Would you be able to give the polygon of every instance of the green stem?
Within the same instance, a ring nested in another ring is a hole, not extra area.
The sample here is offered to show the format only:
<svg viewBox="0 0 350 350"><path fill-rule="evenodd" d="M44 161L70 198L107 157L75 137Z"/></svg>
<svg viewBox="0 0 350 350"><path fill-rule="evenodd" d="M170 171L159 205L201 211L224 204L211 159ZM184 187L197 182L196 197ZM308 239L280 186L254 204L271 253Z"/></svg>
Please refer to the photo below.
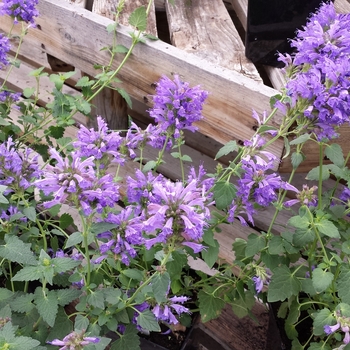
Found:
<svg viewBox="0 0 350 350"><path fill-rule="evenodd" d="M323 162L323 156L324 158L323 151L323 143L320 143L319 146L319 170L318 189L318 209L321 209L322 207L322 180Z"/></svg>

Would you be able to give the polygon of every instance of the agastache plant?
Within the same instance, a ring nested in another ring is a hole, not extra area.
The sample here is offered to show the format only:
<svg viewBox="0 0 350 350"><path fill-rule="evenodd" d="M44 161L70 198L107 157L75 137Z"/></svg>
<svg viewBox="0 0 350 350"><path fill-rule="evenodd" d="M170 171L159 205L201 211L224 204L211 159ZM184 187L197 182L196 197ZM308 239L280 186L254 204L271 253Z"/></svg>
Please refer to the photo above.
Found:
<svg viewBox="0 0 350 350"><path fill-rule="evenodd" d="M278 302L278 317L285 318L285 330L292 349L346 349L350 342L349 253L350 177L347 165L350 155L344 155L340 146L329 141L337 138L341 127L349 122L349 16L336 14L333 4L325 2L291 42L296 51L293 55L279 55L285 66L287 82L280 94L272 98L273 111L251 114L257 124L256 133L239 145L233 140L218 152L216 158L231 157L218 163L216 170L210 172L203 163L196 167L187 163L192 159L182 152L186 131L196 132L208 94L200 85L193 86L176 74L172 77L162 76L157 83L150 113L153 122L143 128L132 120L127 131L110 130L103 116L96 116L96 129L80 125L73 140L63 137L65 128L73 123L76 110L89 115L91 99L104 87L112 87L119 69L112 71L112 64L116 49L110 50L111 62L92 80L84 76L77 82L83 93L80 99L62 94L62 85L72 74L50 75L55 86L52 102L45 108L36 106L36 89L31 100L6 88L6 80L0 87L1 138L0 153L0 348L52 349L140 349L139 333L162 332L165 337L179 324L189 323L193 310L199 311L203 323L217 317L227 303L240 318L249 315L257 299L268 306ZM37 1L9 1L1 2L0 13L23 25L22 36L35 21ZM241 224L252 232L245 238L237 238L233 244L234 262L224 262L219 257L221 247L217 239L221 231ZM293 182L296 170L307 157L302 148L308 141L317 144L320 151L320 165L308 173L304 183ZM285 141L286 157L290 157L293 169L287 177L277 172L280 160L270 150L269 146L280 137ZM18 57L10 58L10 38L0 33L0 67L10 74ZM140 38L143 22L133 23L143 13L145 21L150 5L138 11L131 21L136 28L127 57ZM170 179L161 173L168 152L178 168L177 178ZM191 269L191 261L200 259L212 269L211 275ZM10 113L13 108L23 112L19 123L13 123ZM47 73L40 69L32 72L40 87L40 78ZM268 225L262 226L258 215L271 216ZM157 149L156 159L149 159L148 147ZM273 120L277 111L283 116L278 126ZM332 176L332 188L324 182Z"/></svg>

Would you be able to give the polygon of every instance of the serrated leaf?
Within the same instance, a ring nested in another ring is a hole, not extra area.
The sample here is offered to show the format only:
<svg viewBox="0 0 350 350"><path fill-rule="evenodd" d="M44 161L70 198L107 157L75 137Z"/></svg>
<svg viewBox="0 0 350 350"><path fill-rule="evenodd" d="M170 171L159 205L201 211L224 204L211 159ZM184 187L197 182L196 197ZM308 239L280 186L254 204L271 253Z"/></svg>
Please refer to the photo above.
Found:
<svg viewBox="0 0 350 350"><path fill-rule="evenodd" d="M308 217L306 216L300 217L302 216L293 216L288 220L288 224L294 226L292 227L303 229L307 229L310 225L310 221Z"/></svg>
<svg viewBox="0 0 350 350"><path fill-rule="evenodd" d="M313 180L318 181L320 176L320 166L318 166L310 170L306 176L306 179L309 180ZM323 165L322 168L322 181L329 179L330 175L329 171L327 167L328 166Z"/></svg>
<svg viewBox="0 0 350 350"><path fill-rule="evenodd" d="M47 324L53 328L55 321L58 310L58 304L56 291L43 290L41 287L37 287L34 294L34 300L37 309L40 315Z"/></svg>
<svg viewBox="0 0 350 350"><path fill-rule="evenodd" d="M129 94L123 89L122 88L118 88L116 89L118 92L125 100L126 101L129 108L132 109L132 101Z"/></svg>
<svg viewBox="0 0 350 350"><path fill-rule="evenodd" d="M67 257L62 257L64 258L55 258L51 259L51 265L56 273L60 274L65 272L71 270L77 266L81 264L82 263L78 260L75 260L71 258Z"/></svg>
<svg viewBox="0 0 350 350"><path fill-rule="evenodd" d="M75 328L73 328L77 331L78 330L86 330L88 328L89 324L90 323L88 318L83 316L84 315L78 314L76 317L74 324Z"/></svg>
<svg viewBox="0 0 350 350"><path fill-rule="evenodd" d="M132 12L129 18L129 24L134 27L138 30L141 31L145 31L147 27L147 14L146 9L143 5Z"/></svg>
<svg viewBox="0 0 350 350"><path fill-rule="evenodd" d="M117 45L113 47L112 51L115 53L127 53L129 50L126 46L122 45Z"/></svg>
<svg viewBox="0 0 350 350"><path fill-rule="evenodd" d="M326 236L333 238L340 238L340 236L338 228L329 220L323 218L323 219L315 223L315 225L321 233L325 235Z"/></svg>
<svg viewBox="0 0 350 350"><path fill-rule="evenodd" d="M200 313L201 315L202 322L206 322L212 319L213 319L217 318L220 314L225 305L225 302L221 299L216 297L211 294L206 293L205 291L201 290L198 295Z"/></svg>
<svg viewBox="0 0 350 350"><path fill-rule="evenodd" d="M268 252L272 255L279 255L284 253L285 251L284 244L284 240L279 236L273 236L269 242L268 248Z"/></svg>
<svg viewBox="0 0 350 350"><path fill-rule="evenodd" d="M215 244L215 246L210 246L203 250L201 253L203 259L209 267L210 268L212 268L217 261L218 260L219 248L220 246L217 240L214 240Z"/></svg>
<svg viewBox="0 0 350 350"><path fill-rule="evenodd" d="M99 289L92 291L89 292L91 293L87 295L87 303L97 308L104 309L104 294L102 290L97 290Z"/></svg>
<svg viewBox="0 0 350 350"><path fill-rule="evenodd" d="M295 247L303 247L308 243L313 242L316 236L314 231L311 227L310 229L297 229L293 237L293 243Z"/></svg>
<svg viewBox="0 0 350 350"><path fill-rule="evenodd" d="M64 134L65 128L60 126L50 126L48 129L49 132L51 137L55 138L53 139L58 139L62 138Z"/></svg>
<svg viewBox="0 0 350 350"><path fill-rule="evenodd" d="M229 153L238 151L238 147L239 148L236 141L230 141L220 149L217 153L215 157L215 161L223 156L228 155Z"/></svg>
<svg viewBox="0 0 350 350"><path fill-rule="evenodd" d="M301 284L299 280L295 277L287 266L283 266L273 269L273 275L270 282L268 290L268 302L283 301L293 295L298 295L301 289Z"/></svg>
<svg viewBox="0 0 350 350"><path fill-rule="evenodd" d="M335 321L334 317L333 317L331 312L328 308L324 308L324 309L314 313L313 330L314 335L319 336L324 335L324 326L327 325L331 325L336 322Z"/></svg>
<svg viewBox="0 0 350 350"><path fill-rule="evenodd" d="M59 305L64 306L68 304L79 297L82 293L80 290L74 289L59 289L61 290L56 290L57 294L57 301Z"/></svg>
<svg viewBox="0 0 350 350"><path fill-rule="evenodd" d="M325 154L332 162L333 163L339 167L343 167L344 165L344 157L342 149L340 145L335 143L327 145L326 144L325 153Z"/></svg>
<svg viewBox="0 0 350 350"><path fill-rule="evenodd" d="M43 277L42 268L41 266L25 266L20 270L18 271L14 277L12 277L12 281L32 281L39 280Z"/></svg>
<svg viewBox="0 0 350 350"><path fill-rule="evenodd" d="M133 325L127 325L123 334L122 336L111 345L111 350L141 350L140 345L140 340L138 336L138 332L135 326Z"/></svg>
<svg viewBox="0 0 350 350"><path fill-rule="evenodd" d="M69 226L73 224L74 221L71 215L67 213L64 213L60 216L59 221L59 225L62 230L64 230L69 227Z"/></svg>
<svg viewBox="0 0 350 350"><path fill-rule="evenodd" d="M250 257L253 256L259 252L264 248L265 248L266 243L265 241L265 237L261 235L254 234L250 234L248 237L247 245L245 251L246 257Z"/></svg>
<svg viewBox="0 0 350 350"><path fill-rule="evenodd" d="M214 185L214 189L213 189L216 207L220 210L222 210L228 207L232 202L235 197L236 191L236 190L233 184L229 182L225 181L219 181Z"/></svg>
<svg viewBox="0 0 350 350"><path fill-rule="evenodd" d="M11 309L14 311L24 313L28 313L33 309L34 305L32 302L34 298L34 295L30 293L27 294L19 295L10 302Z"/></svg>
<svg viewBox="0 0 350 350"><path fill-rule="evenodd" d="M132 279L139 280L137 281L142 281L144 277L144 275L142 271L135 269L126 269L121 272L126 276Z"/></svg>
<svg viewBox="0 0 350 350"><path fill-rule="evenodd" d="M152 332L152 331L156 332L160 332L160 330L161 330L157 320L156 321L155 315L148 309L144 311L137 316L137 323L141 328L149 331Z"/></svg>
<svg viewBox="0 0 350 350"><path fill-rule="evenodd" d="M151 170L156 167L157 163L156 161L150 160L152 161L148 161L143 167L142 171L145 173Z"/></svg>
<svg viewBox="0 0 350 350"><path fill-rule="evenodd" d="M0 288L0 300L3 301L13 296L13 292L9 290L6 288Z"/></svg>
<svg viewBox="0 0 350 350"><path fill-rule="evenodd" d="M331 284L333 281L334 276L332 272L326 271L322 269L318 267L312 271L312 285L314 286L316 293L321 293L325 291Z"/></svg>
<svg viewBox="0 0 350 350"><path fill-rule="evenodd" d="M291 156L291 161L293 168L293 169L297 169L300 164L305 160L305 157L303 153L299 152L293 152Z"/></svg>
<svg viewBox="0 0 350 350"><path fill-rule="evenodd" d="M241 238L236 238L233 244L233 252L234 250L236 260L240 261L246 257L245 252L246 247L247 245L247 241Z"/></svg>
<svg viewBox="0 0 350 350"><path fill-rule="evenodd" d="M289 142L290 145L295 145L299 144L304 143L310 139L311 137L311 135L307 133L305 134L304 134Z"/></svg>
<svg viewBox="0 0 350 350"><path fill-rule="evenodd" d="M95 82L95 80L90 80L88 76L84 75L86 76L81 77L78 81L77 80L76 87L87 87L93 85Z"/></svg>
<svg viewBox="0 0 350 350"><path fill-rule="evenodd" d="M338 278L336 282L337 290L342 302L349 304L350 304L350 295L349 290L350 292L350 270L347 266L343 265L341 267L341 271Z"/></svg>
<svg viewBox="0 0 350 350"><path fill-rule="evenodd" d="M27 207L22 210L23 214L31 221L34 222L36 222L36 211L34 207Z"/></svg>
<svg viewBox="0 0 350 350"><path fill-rule="evenodd" d="M31 243L24 243L16 236L12 236L5 235L5 245L0 245L0 257L7 259L13 262L16 262L20 264L34 265L38 264L33 253L30 248L31 248Z"/></svg>
<svg viewBox="0 0 350 350"><path fill-rule="evenodd" d="M168 291L170 284L170 278L169 274L167 272L160 274L156 274L152 279L151 285L154 296L158 304L162 303L167 301L167 297Z"/></svg>
<svg viewBox="0 0 350 350"><path fill-rule="evenodd" d="M25 98L29 98L34 94L35 90L35 88L34 88L27 87L23 89L22 94L23 94Z"/></svg>
<svg viewBox="0 0 350 350"><path fill-rule="evenodd" d="M68 238L65 245L65 249L66 249L79 244L82 242L83 238L83 236L81 232L77 231L77 232L72 233Z"/></svg>

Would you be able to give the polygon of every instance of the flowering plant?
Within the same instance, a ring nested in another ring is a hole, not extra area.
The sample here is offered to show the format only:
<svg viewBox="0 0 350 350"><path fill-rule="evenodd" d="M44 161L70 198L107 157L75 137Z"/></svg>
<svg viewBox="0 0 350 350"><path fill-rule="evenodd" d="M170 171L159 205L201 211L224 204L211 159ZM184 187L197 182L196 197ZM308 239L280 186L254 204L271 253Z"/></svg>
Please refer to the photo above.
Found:
<svg viewBox="0 0 350 350"><path fill-rule="evenodd" d="M292 43L297 50L296 56L282 56L288 81L284 90L273 99L273 110L269 116L252 113L258 124L257 133L241 146L232 140L219 151L217 158L233 153L234 157L228 166L219 164L215 174L207 174L203 164L198 169L184 166L191 158L182 152L185 130L195 132L208 93L198 86L192 87L175 75L173 81L164 75L158 82L150 115L155 121L143 130L132 121L126 133L110 130L103 117L97 117L97 131L80 125L75 141L63 136L65 128L73 124L76 110L89 115L91 99L104 87L115 87L117 71L105 66L93 80L83 76L76 85L82 88L82 96L74 98L61 92L63 83L72 74L52 75L54 101L45 108L36 106L41 77L45 74L41 68L31 73L38 82L37 89L28 88L20 94L7 88L5 79L0 90L0 120L2 124L0 152L0 344L2 349L106 349L139 349L139 334L162 330L160 325L171 330L177 323L190 324L190 310L199 309L203 322L215 318L228 303L239 316L248 315L257 298L269 303L280 302L279 316L285 318L285 329L295 349L346 349L350 340L349 252L350 173L347 166L350 155L344 156L340 146L329 141L337 136L338 127L349 121L349 15L337 15L332 4L324 4ZM276 211L266 232L250 234L247 240L237 239L233 245L234 263L217 264L210 275L190 270L190 259L202 259L211 269L217 260L219 245L214 236L223 225L240 223L253 228L255 213L272 204ZM38 14L35 9L36 1L4 0L0 5L0 14L9 15L23 27L23 36ZM306 142L318 143L320 151L320 165L309 172L307 179L317 182L299 189L291 183L297 168L306 158L302 150ZM279 160L265 148L279 138L283 137L294 168L287 182L274 170ZM180 164L181 178L175 182L156 172L164 162L164 154L169 152ZM0 64L10 72L18 64L16 56L10 60L10 39L2 34L0 38ZM135 28L131 47L125 51L126 59L140 38L148 9L140 8L130 21ZM311 320L310 337L304 340L297 332L303 318ZM285 227L276 226L276 219L281 210L291 214ZM144 149L150 146L159 150L156 160L144 159ZM269 124L278 110L284 115L279 127ZM335 177L334 188L324 191L324 181ZM121 175L125 164L133 164L134 171L126 176ZM12 110L20 111L18 120L14 119ZM287 192L296 194L294 199L286 199ZM112 61L117 50L113 47L110 51ZM324 164L324 154L331 162ZM108 29L115 34L115 27Z"/></svg>

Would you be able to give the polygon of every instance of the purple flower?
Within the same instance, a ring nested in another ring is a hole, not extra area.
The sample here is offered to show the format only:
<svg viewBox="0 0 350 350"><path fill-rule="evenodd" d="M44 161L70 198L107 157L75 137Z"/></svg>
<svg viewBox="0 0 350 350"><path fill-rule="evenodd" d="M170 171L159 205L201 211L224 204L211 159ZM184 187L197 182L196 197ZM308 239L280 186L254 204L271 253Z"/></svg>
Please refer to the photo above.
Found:
<svg viewBox="0 0 350 350"><path fill-rule="evenodd" d="M180 137L180 131L185 129L193 131L197 130L193 123L202 119L202 110L204 102L208 95L207 91L201 90L199 86L191 88L187 82L182 82L178 75L174 75L174 80L170 80L167 76L163 76L158 83L156 89L156 95L153 97L154 105L150 112L150 116L154 118L159 125L161 130L175 138Z"/></svg>
<svg viewBox="0 0 350 350"><path fill-rule="evenodd" d="M97 337L91 337L85 336L85 330L84 330L79 333L75 331L69 334L61 340L57 339L51 340L53 341L49 341L46 343L56 346L63 346L58 350L61 350L82 349L86 345L98 343L101 339Z"/></svg>
<svg viewBox="0 0 350 350"><path fill-rule="evenodd" d="M10 137L8 140L0 145L0 185L9 186L5 193L23 191L29 188L32 180L38 178L41 174L38 163L38 156L33 154L32 150L28 148L17 150L14 143Z"/></svg>
<svg viewBox="0 0 350 350"><path fill-rule="evenodd" d="M45 195L53 195L53 200L44 203L45 208L49 208L57 204L64 203L77 205L79 198L85 190L91 190L96 179L94 167L93 156L82 161L77 153L72 153L71 155L72 159L70 161L69 157L63 158L61 156L53 147L49 152L52 158L58 162L54 166L48 164L45 169L43 179L37 180L34 185L44 192Z"/></svg>
<svg viewBox="0 0 350 350"><path fill-rule="evenodd" d="M3 102L9 105L10 105L14 102L17 102L19 99L21 95L21 93L15 93L8 90L2 90L0 93L0 102ZM1 56L0 58L0 63L1 61ZM0 51L1 53L1 48ZM1 42L1 38L0 40Z"/></svg>
<svg viewBox="0 0 350 350"><path fill-rule="evenodd" d="M350 63L350 15L336 14L333 3L324 3L317 12L310 17L305 27L297 32L297 38L290 43L297 50L292 63L286 58L285 62L290 65L285 70L290 72L290 79L287 84L287 91L293 102L293 106L297 106L300 101L304 107L304 115L309 121L309 128L316 136L318 140L334 138L338 136L336 129L345 123L349 123L350 103L349 89Z"/></svg>
<svg viewBox="0 0 350 350"><path fill-rule="evenodd" d="M174 296L176 297L169 298L167 302L161 304L157 304L153 307L152 312L155 316L157 320L167 322L165 323L172 324L177 324L178 322L177 318L176 317L173 313L174 310L179 316L183 313L190 313L190 310L186 307L182 305L180 305L187 301L188 301L189 298L184 296L180 297Z"/></svg>
<svg viewBox="0 0 350 350"><path fill-rule="evenodd" d="M7 57L9 50L10 52L10 43L8 37L1 33L0 34L0 69L3 67L1 66L5 66L9 64L8 55ZM4 102L4 96L2 93L0 96L0 101Z"/></svg>
<svg viewBox="0 0 350 350"><path fill-rule="evenodd" d="M10 205L6 210L2 210L0 217L3 220L10 221L14 221L14 217L15 217L22 222L27 222L27 219L21 211L16 206Z"/></svg>
<svg viewBox="0 0 350 350"><path fill-rule="evenodd" d="M147 209L148 219L143 222L145 234L156 236L145 241L147 250L156 243L166 243L169 237L174 237L178 243L200 243L205 228L210 217L210 213L207 204L207 195L205 194L204 185L201 185L196 178L186 185L181 182L171 182L170 180L154 183L153 188L153 193L157 201L149 203ZM196 251L199 251L198 246L195 246Z"/></svg>
<svg viewBox="0 0 350 350"><path fill-rule="evenodd" d="M118 214L109 213L105 221L109 223L117 224L117 227L109 231L98 234L97 237L102 240L106 240L106 242L100 245L100 252L102 256L94 260L94 263L99 263L107 257L109 252L114 259L119 258L122 263L128 266L130 264L130 260L137 256L137 250L133 247L143 244L144 240L142 236L142 222L140 216L133 217L134 213L132 206L129 206L123 210Z"/></svg>
<svg viewBox="0 0 350 350"><path fill-rule="evenodd" d="M340 324L338 323L332 326L330 325L325 325L324 328L324 332L328 335L332 334L333 333L339 329L340 328Z"/></svg>
<svg viewBox="0 0 350 350"><path fill-rule="evenodd" d="M151 171L145 174L141 171L137 169L135 172L136 179L129 177L127 179L127 198L129 203L135 205L141 209L146 209L150 201L151 202L160 203L161 199L154 196L153 191L154 184L165 180L161 174L155 177Z"/></svg>
<svg viewBox="0 0 350 350"><path fill-rule="evenodd" d="M298 198L286 201L284 204L286 207L290 207L295 204L299 204L309 206L316 206L317 204L317 194L313 193L317 190L317 186L313 186L310 188L306 185L304 183L302 191L296 190L297 194L296 197Z"/></svg>
<svg viewBox="0 0 350 350"><path fill-rule="evenodd" d="M86 158L93 156L96 160L100 160L103 167L107 167L110 162L110 156L112 156L112 162L115 162L119 164L124 164L125 160L124 156L118 151L123 141L123 139L118 132L109 130L107 123L99 116L97 118L98 130L88 129L85 126L81 125L77 135L78 140L72 144L77 148L79 156L88 157Z"/></svg>
<svg viewBox="0 0 350 350"><path fill-rule="evenodd" d="M252 279L255 285L255 289L257 294L258 294L262 291L264 284L263 280L261 280L263 279L257 276L254 276Z"/></svg>
<svg viewBox="0 0 350 350"><path fill-rule="evenodd" d="M8 15L14 18L14 22L16 23L19 21L29 22L34 26L34 17L37 17L39 14L35 7L38 3L38 0L3 0L0 6L0 15Z"/></svg>

